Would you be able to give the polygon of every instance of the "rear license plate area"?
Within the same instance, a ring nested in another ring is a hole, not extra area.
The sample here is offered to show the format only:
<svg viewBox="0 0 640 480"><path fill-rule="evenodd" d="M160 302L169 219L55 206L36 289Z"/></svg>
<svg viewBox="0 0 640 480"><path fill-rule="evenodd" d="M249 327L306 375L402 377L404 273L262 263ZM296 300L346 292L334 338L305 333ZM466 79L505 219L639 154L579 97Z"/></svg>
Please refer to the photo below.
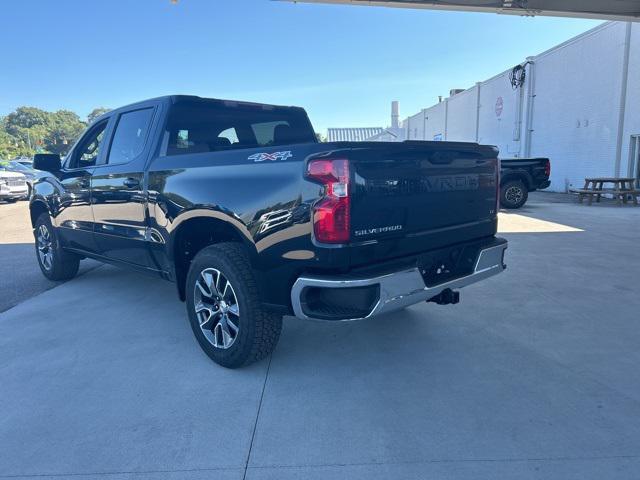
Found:
<svg viewBox="0 0 640 480"><path fill-rule="evenodd" d="M459 247L452 247L427 253L422 255L418 259L418 267L426 286L430 287L444 283L456 278L471 274L479 251L479 246L461 246Z"/></svg>

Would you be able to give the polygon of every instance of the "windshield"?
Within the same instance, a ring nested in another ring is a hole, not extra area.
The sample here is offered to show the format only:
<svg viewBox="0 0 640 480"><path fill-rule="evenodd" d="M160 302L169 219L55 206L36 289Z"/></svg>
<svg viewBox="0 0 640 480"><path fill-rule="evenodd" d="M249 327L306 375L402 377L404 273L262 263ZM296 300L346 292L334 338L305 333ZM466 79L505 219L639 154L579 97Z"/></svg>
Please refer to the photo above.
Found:
<svg viewBox="0 0 640 480"><path fill-rule="evenodd" d="M21 163L13 161L15 162L10 162L9 165L12 169L26 172L30 172L32 170Z"/></svg>

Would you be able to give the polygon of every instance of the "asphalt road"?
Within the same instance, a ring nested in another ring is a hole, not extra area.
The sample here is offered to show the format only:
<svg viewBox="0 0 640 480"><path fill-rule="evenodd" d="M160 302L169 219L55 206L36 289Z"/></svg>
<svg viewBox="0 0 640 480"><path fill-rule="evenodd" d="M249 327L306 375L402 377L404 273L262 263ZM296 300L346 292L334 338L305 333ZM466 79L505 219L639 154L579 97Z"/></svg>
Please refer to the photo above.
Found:
<svg viewBox="0 0 640 480"><path fill-rule="evenodd" d="M104 266L20 303L0 316L0 478L75 479L373 479L637 479L640 468L640 334L637 268L640 263L640 208L552 203L537 195L523 211L501 216L501 229L510 242L506 273L465 289L457 306L417 305L402 312L369 321L335 324L286 319L279 346L270 359L235 372L215 366L197 347L172 284Z"/></svg>
<svg viewBox="0 0 640 480"><path fill-rule="evenodd" d="M29 217L28 202L23 201L15 203L0 203L0 313L8 309L24 300L56 286L61 283L47 280L40 271L35 254L34 239ZM91 261L83 261L81 264L80 275L98 266L99 263Z"/></svg>

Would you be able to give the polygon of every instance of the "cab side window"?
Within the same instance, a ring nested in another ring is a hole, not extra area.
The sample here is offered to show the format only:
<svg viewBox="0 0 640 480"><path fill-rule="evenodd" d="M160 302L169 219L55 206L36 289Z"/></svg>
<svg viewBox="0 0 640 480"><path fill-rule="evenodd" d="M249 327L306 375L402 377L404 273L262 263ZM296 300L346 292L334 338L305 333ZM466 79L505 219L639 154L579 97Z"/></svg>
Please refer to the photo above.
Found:
<svg viewBox="0 0 640 480"><path fill-rule="evenodd" d="M104 120L95 126L85 134L78 145L74 150L73 156L69 164L69 168L86 168L95 166L100 152L103 145L104 135L107 126L108 120Z"/></svg>
<svg viewBox="0 0 640 480"><path fill-rule="evenodd" d="M153 115L153 108L147 108L120 114L109 152L107 163L111 165L127 163L137 157L143 152L147 136L150 128Z"/></svg>
<svg viewBox="0 0 640 480"><path fill-rule="evenodd" d="M303 110L285 107L276 107L212 100L181 100L171 106L168 117L165 138L167 156L275 146L299 143L316 143L315 134Z"/></svg>

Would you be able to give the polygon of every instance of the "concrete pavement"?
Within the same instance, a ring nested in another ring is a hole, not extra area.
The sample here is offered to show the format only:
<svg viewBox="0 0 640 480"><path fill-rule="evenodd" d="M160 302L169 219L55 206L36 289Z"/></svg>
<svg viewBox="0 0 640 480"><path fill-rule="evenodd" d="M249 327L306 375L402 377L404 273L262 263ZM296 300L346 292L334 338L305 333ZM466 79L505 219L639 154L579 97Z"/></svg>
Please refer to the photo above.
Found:
<svg viewBox="0 0 640 480"><path fill-rule="evenodd" d="M216 366L198 349L172 284L105 266L23 302L0 315L0 478L149 479L322 479L333 478L388 479L444 478L451 479L635 479L640 468L640 365L637 280L639 260L640 209L551 203L541 194L520 212L501 217L501 230L526 232L504 234L510 241L505 274L463 290L461 305L444 307L426 303L375 320L335 325L286 319L280 344L271 358L243 370L229 371Z"/></svg>
<svg viewBox="0 0 640 480"><path fill-rule="evenodd" d="M34 248L34 239L29 215L28 202L23 201L15 203L0 203L0 313L8 309L24 300L56 286L62 283L47 280L42 274L37 263ZM93 261L82 261L80 269L80 275L100 265Z"/></svg>

